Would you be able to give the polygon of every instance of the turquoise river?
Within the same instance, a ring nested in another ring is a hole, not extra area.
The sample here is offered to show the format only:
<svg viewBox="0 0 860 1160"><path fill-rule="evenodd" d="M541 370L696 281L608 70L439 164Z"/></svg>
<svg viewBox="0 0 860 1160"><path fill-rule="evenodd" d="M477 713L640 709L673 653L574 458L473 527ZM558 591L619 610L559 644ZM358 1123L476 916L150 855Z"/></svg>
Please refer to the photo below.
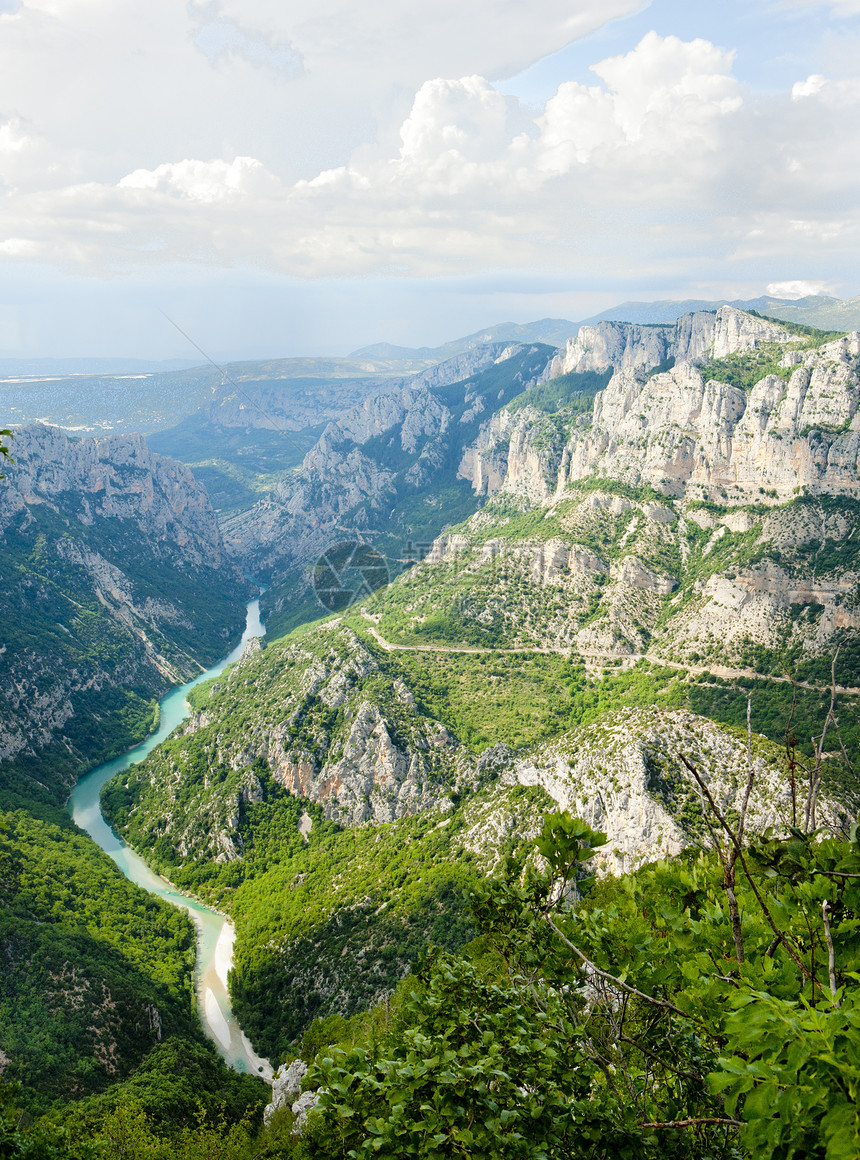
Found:
<svg viewBox="0 0 860 1160"><path fill-rule="evenodd" d="M271 1080L272 1070L268 1062L256 1055L233 1015L227 990L227 974L232 963L235 931L224 916L178 890L151 870L107 825L100 808L100 790L116 773L141 760L189 715L187 693L196 685L221 673L225 667L240 657L248 640L263 636L265 631L260 619L259 599L248 604L245 631L239 644L221 661L187 684L172 691L161 700L159 728L150 737L124 754L92 770L77 783L69 799L68 808L76 824L88 833L113 860L128 879L161 898L188 911L197 928L196 980L198 1007L204 1028L228 1064L242 1072L252 1072Z"/></svg>

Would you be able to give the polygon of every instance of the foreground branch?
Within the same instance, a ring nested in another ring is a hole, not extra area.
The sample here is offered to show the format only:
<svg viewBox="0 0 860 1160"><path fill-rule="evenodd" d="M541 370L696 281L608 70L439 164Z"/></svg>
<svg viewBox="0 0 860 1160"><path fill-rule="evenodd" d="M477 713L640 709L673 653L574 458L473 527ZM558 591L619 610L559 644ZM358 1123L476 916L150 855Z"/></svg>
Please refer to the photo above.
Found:
<svg viewBox="0 0 860 1160"><path fill-rule="evenodd" d="M832 936L829 916L831 908L830 903L825 899L822 903L822 912L826 943L828 948L829 985L835 1007L840 1009L841 1005L838 995L835 961L835 950Z"/></svg>
<svg viewBox="0 0 860 1160"><path fill-rule="evenodd" d="M735 834L718 808L706 784L695 767L682 752L678 754L704 793L715 816L726 833L739 860L743 871L764 916L774 933L785 948L792 960L801 972L814 986L823 991L823 987L799 957L790 944L785 934L776 924L748 868L740 845Z"/></svg>
<svg viewBox="0 0 860 1160"><path fill-rule="evenodd" d="M640 1123L640 1127L655 1128L676 1128L712 1124L721 1124L739 1127L743 1126L743 1122L734 1119L715 1117L700 1117L666 1122L646 1122Z"/></svg>
<svg viewBox="0 0 860 1160"><path fill-rule="evenodd" d="M577 955L590 971L620 988L646 1001L651 1004L673 1012L686 1019L692 1017L678 1008L670 1002L656 998L638 990L617 977L596 967L594 963L560 931L549 915L545 914L544 919L567 947Z"/></svg>

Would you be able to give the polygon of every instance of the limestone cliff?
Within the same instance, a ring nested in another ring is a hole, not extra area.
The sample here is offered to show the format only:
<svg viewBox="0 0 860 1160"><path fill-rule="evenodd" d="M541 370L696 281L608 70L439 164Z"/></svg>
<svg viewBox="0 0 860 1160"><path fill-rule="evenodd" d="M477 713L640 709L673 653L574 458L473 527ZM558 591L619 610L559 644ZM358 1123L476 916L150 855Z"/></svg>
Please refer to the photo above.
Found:
<svg viewBox="0 0 860 1160"><path fill-rule="evenodd" d="M264 799L257 764L261 759L275 781L295 795L320 804L327 816L342 824L382 823L440 806L469 770L462 764L463 748L442 724L421 714L403 682L385 680L374 657L353 632L336 622L298 640L248 652L223 681L212 686L210 699L179 729L183 739L169 753L157 751L148 760L146 772L130 780L150 821L147 831L149 845L167 835L183 860L203 857L230 861L242 856L240 828L242 804ZM182 792L154 808L149 800L154 788L182 784ZM209 772L203 780L185 772L197 766L190 753L204 753Z"/></svg>
<svg viewBox="0 0 860 1160"><path fill-rule="evenodd" d="M699 362L707 358L720 359L737 352L750 351L765 342L789 343L797 337L778 323L765 320L725 304L715 312L697 312L681 316L675 323L651 325L604 321L592 326L583 326L551 363L547 376L603 370L611 366L615 370L648 370L669 360Z"/></svg>
<svg viewBox="0 0 860 1160"><path fill-rule="evenodd" d="M621 710L591 726L575 730L517 761L503 781L541 786L557 804L607 834L608 840L597 861L600 868L621 874L662 856L676 854L692 842L706 840L707 802L679 755L690 757L722 812L737 812L744 795L750 769L744 739L689 711ZM757 738L752 762L754 777L747 818L750 832L762 832L770 827L783 831L793 821L791 790L778 747L763 745ZM829 799L819 805L818 822L833 829L844 823L847 813Z"/></svg>
<svg viewBox="0 0 860 1160"><path fill-rule="evenodd" d="M92 527L96 520L114 519L134 528L157 550L165 550L184 565L230 569L206 493L195 481L191 472L182 463L153 454L141 435L122 435L80 440L72 439L58 428L36 425L16 430L14 440L14 460L0 489L0 534L11 530L14 521L18 533L34 523L36 510L42 506L60 516L70 530Z"/></svg>
<svg viewBox="0 0 860 1160"><path fill-rule="evenodd" d="M620 368L596 398L590 421L581 416L565 430L529 409L494 414L461 460L460 472L480 495L509 490L543 502L560 495L570 483L596 476L611 477L636 486L647 485L669 496L728 503L783 502L800 493L857 495L860 452L860 334L855 333L812 350L783 349L776 372L764 374L748 391L709 373L709 363L678 362L666 372L647 374L634 365ZM732 341L744 338L733 311L727 318L733 324ZM650 360L647 344L632 351Z"/></svg>
<svg viewBox="0 0 860 1160"><path fill-rule="evenodd" d="M15 460L0 487L0 530L4 545L0 592L3 638L0 653L1 778L8 787L30 784L30 778L44 776L57 793L85 763L141 734L152 719L154 698L219 656L241 627L244 586L240 573L225 555L208 496L182 464L151 454L141 436L113 436L97 440L74 441L55 428L33 427L17 431L14 440ZM48 761L49 773L39 774L42 761Z"/></svg>
<svg viewBox="0 0 860 1160"><path fill-rule="evenodd" d="M399 541L397 557L407 541L430 540L452 516L459 519L476 505L456 476L456 467L465 448L476 436L484 417L540 379L553 352L551 348L492 344L456 357L413 378L407 387L365 400L328 425L300 468L281 483L269 496L244 512L222 521L226 547L243 565L274 585L268 600L278 608L293 600L304 582L298 571L335 543L350 539Z"/></svg>

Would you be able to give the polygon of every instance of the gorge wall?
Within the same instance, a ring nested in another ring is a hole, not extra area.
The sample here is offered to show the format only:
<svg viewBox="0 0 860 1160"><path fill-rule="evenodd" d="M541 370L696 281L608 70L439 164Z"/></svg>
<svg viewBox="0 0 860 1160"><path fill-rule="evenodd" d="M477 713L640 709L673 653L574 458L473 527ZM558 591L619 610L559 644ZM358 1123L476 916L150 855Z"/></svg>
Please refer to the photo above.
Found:
<svg viewBox="0 0 860 1160"><path fill-rule="evenodd" d="M35 426L16 431L13 458L0 491L0 530L4 545L0 575L0 614L4 627L0 659L0 779L10 793L25 786L50 795L61 792L86 763L124 747L151 726L155 698L225 652L229 641L240 634L246 586L237 567L226 557L208 496L185 466L151 453L140 435L77 441L55 428Z"/></svg>

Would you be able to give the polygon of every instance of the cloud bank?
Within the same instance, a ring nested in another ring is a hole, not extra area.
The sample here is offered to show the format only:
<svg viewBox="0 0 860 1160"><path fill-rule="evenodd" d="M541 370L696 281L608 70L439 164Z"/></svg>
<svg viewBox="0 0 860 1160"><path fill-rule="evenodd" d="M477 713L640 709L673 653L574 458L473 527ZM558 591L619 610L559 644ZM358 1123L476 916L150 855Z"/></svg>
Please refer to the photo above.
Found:
<svg viewBox="0 0 860 1160"><path fill-rule="evenodd" d="M304 277L368 275L446 276L491 270L560 271L623 280L633 268L656 280L693 278L704 262L723 262L728 272L759 262L779 274L789 261L809 280L824 274L828 257L856 261L860 240L860 83L816 74L798 78L789 92L761 96L746 89L733 74L733 53L711 43L649 33L630 51L592 64L593 83L567 82L537 111L504 94L497 79L642 4L632 0L590 5L544 0L541 14L497 0L474 5L474 27L465 29L461 3L439 0L431 23L416 0L370 0L362 5L295 0L286 26L283 9L265 0L194 0L185 8L154 0L145 22L116 18L97 0L40 0L0 14L7 43L0 62L0 252L8 260L36 258L72 271L108 273L182 262L221 267L249 266ZM66 112L48 104L44 75L24 77L8 48L38 36L44 74L74 45L79 82L98 66L90 90ZM103 34L107 23L115 58L107 63L87 39L95 19ZM104 107L105 95L115 92L116 108Z"/></svg>

